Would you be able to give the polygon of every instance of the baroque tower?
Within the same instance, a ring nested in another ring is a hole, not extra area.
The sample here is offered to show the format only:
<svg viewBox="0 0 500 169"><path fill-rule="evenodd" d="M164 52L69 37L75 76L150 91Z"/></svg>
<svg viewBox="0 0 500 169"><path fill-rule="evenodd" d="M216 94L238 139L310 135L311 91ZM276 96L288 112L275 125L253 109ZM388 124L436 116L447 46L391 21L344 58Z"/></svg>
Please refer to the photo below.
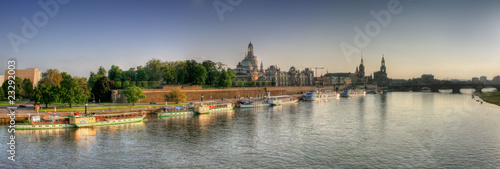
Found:
<svg viewBox="0 0 500 169"><path fill-rule="evenodd" d="M386 73L386 69L384 56L383 54L382 58L380 70L381 72Z"/></svg>

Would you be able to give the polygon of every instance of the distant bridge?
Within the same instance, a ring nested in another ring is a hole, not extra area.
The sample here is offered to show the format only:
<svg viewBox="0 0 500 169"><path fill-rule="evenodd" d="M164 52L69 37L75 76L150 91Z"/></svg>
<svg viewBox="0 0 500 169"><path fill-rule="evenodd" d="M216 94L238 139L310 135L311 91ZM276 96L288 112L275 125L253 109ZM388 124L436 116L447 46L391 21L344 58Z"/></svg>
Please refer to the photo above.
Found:
<svg viewBox="0 0 500 169"><path fill-rule="evenodd" d="M410 89L413 91L421 91L423 87L427 87L431 89L431 92L439 92L440 89L451 89L453 94L454 93L461 93L459 89L475 89L475 92L481 93L482 88L496 88L498 92L499 90L500 92L500 84L421 84L417 85L406 85L394 86L390 86L389 89L396 90L405 91L409 91Z"/></svg>

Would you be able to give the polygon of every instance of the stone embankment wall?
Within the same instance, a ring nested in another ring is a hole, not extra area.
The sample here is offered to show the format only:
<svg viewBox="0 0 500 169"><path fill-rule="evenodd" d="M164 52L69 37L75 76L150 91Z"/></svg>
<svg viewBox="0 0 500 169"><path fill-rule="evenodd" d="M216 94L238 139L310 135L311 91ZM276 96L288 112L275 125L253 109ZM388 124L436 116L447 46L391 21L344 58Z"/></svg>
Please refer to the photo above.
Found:
<svg viewBox="0 0 500 169"><path fill-rule="evenodd" d="M299 94L303 92L312 91L317 89L322 90L334 90L333 86L324 87L304 86L298 87L243 87L239 88L217 89L202 89L198 87L194 88L189 88L183 87L185 93L186 93L188 101L200 101L202 93L204 96L204 100L220 100L223 98L227 99L231 99L243 97L259 97L266 96L268 91L270 91L271 96L284 95ZM171 89L176 88L180 88L180 86L177 87L173 86L169 86L162 89L144 89L143 92L147 97L146 99L142 99L139 103L160 102L165 102L165 95L169 93ZM126 103L126 97L122 95L122 90L112 90L112 103Z"/></svg>

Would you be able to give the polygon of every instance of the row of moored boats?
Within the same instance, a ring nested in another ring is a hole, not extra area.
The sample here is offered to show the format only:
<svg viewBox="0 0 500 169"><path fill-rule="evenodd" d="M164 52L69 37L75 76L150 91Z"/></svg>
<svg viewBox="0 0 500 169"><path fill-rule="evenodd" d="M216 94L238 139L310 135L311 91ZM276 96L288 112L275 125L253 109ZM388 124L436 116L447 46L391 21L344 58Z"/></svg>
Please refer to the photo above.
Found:
<svg viewBox="0 0 500 169"><path fill-rule="evenodd" d="M146 113L142 112L131 112L107 114L89 114L82 115L77 112L72 116L64 117L54 116L50 116L49 120L45 120L37 115L30 116L29 121L24 124L16 125L15 129L41 129L64 128L89 127L96 126L111 125L127 123L131 123L145 121ZM230 102L214 102L216 101L198 102L192 103L186 106L166 107L164 108L164 112L157 113L157 117L162 117L182 115L193 114L206 114L211 112L232 110L234 108L251 108L262 107L279 106L289 104L297 103L299 99L298 97L285 95L281 96L269 96L268 92L268 96L262 100L241 100L236 103ZM301 98L305 101L325 100L333 98L363 96L367 94L364 90L345 90L340 93L330 90L306 92Z"/></svg>

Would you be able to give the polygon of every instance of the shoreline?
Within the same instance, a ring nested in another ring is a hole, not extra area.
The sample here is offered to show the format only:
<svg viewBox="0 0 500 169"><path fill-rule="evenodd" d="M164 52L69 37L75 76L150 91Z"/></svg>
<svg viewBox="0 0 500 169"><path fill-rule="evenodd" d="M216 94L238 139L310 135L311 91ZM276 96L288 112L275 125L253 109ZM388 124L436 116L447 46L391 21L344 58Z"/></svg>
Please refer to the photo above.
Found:
<svg viewBox="0 0 500 169"><path fill-rule="evenodd" d="M483 93L475 94L475 96L478 96L482 101L493 104L499 106L500 106L500 91L495 91L497 92L493 92Z"/></svg>

